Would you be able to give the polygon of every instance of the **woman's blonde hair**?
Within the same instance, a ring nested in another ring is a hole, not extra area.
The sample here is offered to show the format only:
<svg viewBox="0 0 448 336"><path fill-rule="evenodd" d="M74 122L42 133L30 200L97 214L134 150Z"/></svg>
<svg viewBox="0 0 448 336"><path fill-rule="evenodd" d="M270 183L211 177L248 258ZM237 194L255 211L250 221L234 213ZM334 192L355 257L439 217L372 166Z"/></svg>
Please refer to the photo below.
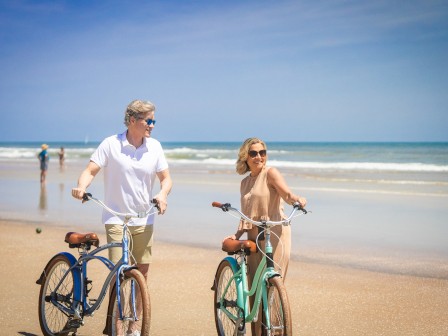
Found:
<svg viewBox="0 0 448 336"><path fill-rule="evenodd" d="M254 144L260 143L266 151L267 147L265 143L261 139L253 137L254 138L249 138L244 141L239 150L238 158L236 164L236 172L241 175L245 174L246 172L250 171L249 167L247 163L248 155L250 147Z"/></svg>
<svg viewBox="0 0 448 336"><path fill-rule="evenodd" d="M129 126L131 117L137 118L138 119L142 119L146 114L151 112L155 112L155 105L149 101L137 100L133 100L127 107L125 112L124 123L127 127Z"/></svg>

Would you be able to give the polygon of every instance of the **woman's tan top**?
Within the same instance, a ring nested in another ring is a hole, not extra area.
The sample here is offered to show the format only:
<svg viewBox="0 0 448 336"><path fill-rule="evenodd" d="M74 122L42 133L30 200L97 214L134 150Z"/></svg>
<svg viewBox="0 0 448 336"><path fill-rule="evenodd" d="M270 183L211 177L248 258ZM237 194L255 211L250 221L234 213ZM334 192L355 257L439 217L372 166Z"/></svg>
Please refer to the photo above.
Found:
<svg viewBox="0 0 448 336"><path fill-rule="evenodd" d="M267 173L270 168L265 166L261 171L258 176L252 177L249 175L242 180L240 189L241 195L241 208L243 213L250 218L257 221L264 220L272 220L277 221L285 218L281 202L281 198L276 189L268 185L267 180ZM248 230L252 229L252 224L242 220L240 221L239 230Z"/></svg>

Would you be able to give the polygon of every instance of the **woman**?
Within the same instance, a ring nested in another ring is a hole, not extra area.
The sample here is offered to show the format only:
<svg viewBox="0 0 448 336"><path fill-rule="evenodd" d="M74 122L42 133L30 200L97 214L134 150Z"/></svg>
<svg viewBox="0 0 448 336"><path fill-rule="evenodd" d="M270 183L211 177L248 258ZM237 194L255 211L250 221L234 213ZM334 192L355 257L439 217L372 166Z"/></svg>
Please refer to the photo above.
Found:
<svg viewBox="0 0 448 336"><path fill-rule="evenodd" d="M250 218L257 221L264 220L270 220L277 221L286 218L283 212L282 201L291 204L297 202L304 208L306 204L306 199L292 193L280 172L275 168L266 166L267 157L267 148L265 143L261 140L257 138L248 138L240 148L236 168L237 173L241 175L250 172L241 182L240 193L241 191L241 209L244 214ZM290 226L278 225L271 230L272 234L271 239L274 251L273 257L278 270L282 275L284 280L286 277L290 256L291 244ZM247 231L247 238L255 241L258 234L258 227L241 219L237 233L224 239L238 239ZM251 285L254 274L258 265L262 258L262 253L255 253L248 256L248 271L249 285ZM261 335L261 318L258 318L258 322L252 323L252 335ZM279 238L281 242L279 245Z"/></svg>

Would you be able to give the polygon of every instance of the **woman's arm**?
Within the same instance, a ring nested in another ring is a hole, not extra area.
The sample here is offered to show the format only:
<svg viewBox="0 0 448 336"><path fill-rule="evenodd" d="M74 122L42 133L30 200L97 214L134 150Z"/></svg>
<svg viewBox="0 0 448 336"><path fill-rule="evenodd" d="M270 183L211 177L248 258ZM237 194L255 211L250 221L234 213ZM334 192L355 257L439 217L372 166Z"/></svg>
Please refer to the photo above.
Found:
<svg viewBox="0 0 448 336"><path fill-rule="evenodd" d="M281 197L286 203L291 204L297 202L303 207L305 207L307 202L305 198L299 196L294 194L289 188L280 172L275 168L270 168L267 173L267 179L268 183L275 188Z"/></svg>

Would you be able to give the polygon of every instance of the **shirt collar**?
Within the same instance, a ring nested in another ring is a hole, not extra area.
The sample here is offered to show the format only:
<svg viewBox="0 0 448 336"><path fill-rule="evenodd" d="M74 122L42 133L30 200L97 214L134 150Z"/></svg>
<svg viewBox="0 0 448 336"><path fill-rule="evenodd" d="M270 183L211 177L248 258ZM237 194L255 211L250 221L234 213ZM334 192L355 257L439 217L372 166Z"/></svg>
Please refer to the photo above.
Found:
<svg viewBox="0 0 448 336"><path fill-rule="evenodd" d="M130 144L126 136L127 132L127 130L125 131L119 135L119 137L122 143L123 147L129 146L134 147L132 144ZM142 145L139 147L146 147L147 143L147 138L145 137L144 136Z"/></svg>

